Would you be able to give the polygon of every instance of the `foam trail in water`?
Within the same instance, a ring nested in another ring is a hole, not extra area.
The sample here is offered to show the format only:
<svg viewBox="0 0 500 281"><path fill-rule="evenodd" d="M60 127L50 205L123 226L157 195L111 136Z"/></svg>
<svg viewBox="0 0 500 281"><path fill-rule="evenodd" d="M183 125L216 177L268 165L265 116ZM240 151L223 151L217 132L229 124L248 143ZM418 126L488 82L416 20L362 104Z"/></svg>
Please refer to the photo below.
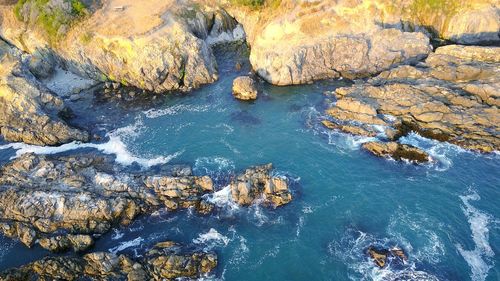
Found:
<svg viewBox="0 0 500 281"><path fill-rule="evenodd" d="M135 247L141 245L144 240L142 237L139 237L133 240L120 243L119 245L108 250L112 253L115 254L131 247Z"/></svg>
<svg viewBox="0 0 500 281"><path fill-rule="evenodd" d="M223 235L213 228L211 228L207 233L199 234L198 238L193 239L193 243L198 244L203 244L208 246L204 249L206 250L210 250L216 247L225 246L227 246L230 241L231 240L227 237Z"/></svg>
<svg viewBox="0 0 500 281"><path fill-rule="evenodd" d="M12 149L16 150L16 155L12 158L16 158L25 153L48 154L55 154L68 151L86 148L94 148L106 154L112 154L116 156L115 162L124 165L129 165L136 163L146 168L160 164L166 163L179 156L184 151L180 151L168 156L160 156L152 158L145 158L136 156L128 150L127 146L123 141L123 139L129 139L138 136L142 127L142 120L137 118L135 123L131 125L117 129L108 133L109 140L104 143L83 143L75 141L58 146L44 146L30 145L22 143L12 143L0 146L0 149Z"/></svg>
<svg viewBox="0 0 500 281"><path fill-rule="evenodd" d="M476 247L472 250L465 250L463 246L458 243L456 246L459 252L469 265L471 269L471 279L474 281L484 281L488 275L489 270L494 266L494 257L495 255L488 241L489 239L489 230L488 225L492 218L490 215L483 212L471 205L470 201L476 201L480 200L480 196L474 191L466 195L460 196L464 206L462 209L469 222L472 233L472 238Z"/></svg>

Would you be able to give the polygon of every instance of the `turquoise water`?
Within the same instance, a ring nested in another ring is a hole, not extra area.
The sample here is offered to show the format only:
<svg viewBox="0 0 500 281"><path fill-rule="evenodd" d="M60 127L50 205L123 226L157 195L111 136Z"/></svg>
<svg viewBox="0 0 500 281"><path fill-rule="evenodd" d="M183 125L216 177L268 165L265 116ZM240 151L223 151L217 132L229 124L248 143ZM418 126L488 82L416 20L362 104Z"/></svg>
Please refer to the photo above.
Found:
<svg viewBox="0 0 500 281"><path fill-rule="evenodd" d="M367 140L325 130L320 123L324 116L323 112L330 102L322 93L350 83L342 81L326 81L310 85L291 87L277 87L261 84L262 94L256 102L238 102L231 97L232 78L248 72L249 66L241 49L218 54L220 81L190 93L132 102L105 100L85 101L75 107L76 114L84 117L77 123L107 137L101 144L85 148L77 143L44 152L68 152L69 148L116 154L119 161L129 169L136 170L158 163L190 164L197 174L211 174L216 180L219 192L212 199L223 208L210 217L202 217L187 211L172 213L160 212L140 218L127 228L118 228L101 238L94 249L139 255L156 242L169 239L216 251L219 255L219 268L209 279L238 280L383 280L406 274L433 276L441 280L500 280L500 203L500 156L496 154L483 155L465 151L456 147L427 140L415 135L405 138L405 142L420 146L430 153L434 160L432 164L419 166L376 158L359 149L360 143ZM239 172L249 165L274 163L275 173L289 177L294 197L289 205L274 210L258 207L238 208L226 200L224 187L230 175ZM15 241L0 238L0 270L34 260L48 254L38 248L27 249ZM386 247L400 246L410 257L405 265L394 261L385 269L377 269L364 252L371 245ZM4 162L15 153L15 149L4 146L0 151L0 161ZM243 69L237 72L234 67L237 60L245 62ZM38 147L18 146L25 150L44 151Z"/></svg>

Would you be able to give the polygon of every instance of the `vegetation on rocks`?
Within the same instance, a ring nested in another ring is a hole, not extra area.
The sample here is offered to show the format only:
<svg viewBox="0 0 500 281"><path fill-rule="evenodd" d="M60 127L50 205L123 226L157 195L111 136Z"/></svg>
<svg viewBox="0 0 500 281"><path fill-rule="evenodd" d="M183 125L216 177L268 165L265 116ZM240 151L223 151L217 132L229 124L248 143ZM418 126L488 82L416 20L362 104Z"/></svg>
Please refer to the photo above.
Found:
<svg viewBox="0 0 500 281"><path fill-rule="evenodd" d="M57 39L57 37L65 33L74 22L87 14L87 7L79 0L64 0L56 2L49 0L19 0L14 8L14 12L18 20L25 22L29 24L33 24L42 29L47 35L52 43Z"/></svg>

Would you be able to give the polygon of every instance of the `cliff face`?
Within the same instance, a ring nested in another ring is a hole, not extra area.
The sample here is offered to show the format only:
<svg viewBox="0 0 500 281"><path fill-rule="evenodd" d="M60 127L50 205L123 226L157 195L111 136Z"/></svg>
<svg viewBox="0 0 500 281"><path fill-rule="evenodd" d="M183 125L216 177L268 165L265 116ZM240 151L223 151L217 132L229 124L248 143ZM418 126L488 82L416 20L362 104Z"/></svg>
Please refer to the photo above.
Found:
<svg viewBox="0 0 500 281"><path fill-rule="evenodd" d="M383 0L340 0L300 1L284 0L272 5L267 2L260 7L251 7L227 5L226 9L244 26L251 49L250 60L255 70L268 81L277 85L300 84L319 79L342 76L352 78L372 75L400 63L413 62L426 56L432 50L423 32L428 36L465 43L498 42L500 26L498 1L481 0L477 1L451 0L436 0L432 1L412 0L391 1Z"/></svg>
<svg viewBox="0 0 500 281"><path fill-rule="evenodd" d="M0 16L2 20L0 27L0 35L18 47L30 53L51 53L71 70L97 80L111 80L156 92L178 89L188 89L217 80L217 66L209 44L205 41L215 27L214 33L227 31L223 29L237 26L226 23L228 18L222 11L199 5L195 5L185 2L152 0L145 4L127 0L116 0L104 1L98 6L84 6L80 13L66 1L51 0L44 4L36 4L40 1L28 0L22 5L0 6Z"/></svg>
<svg viewBox="0 0 500 281"><path fill-rule="evenodd" d="M2 41L0 42L0 134L6 141L23 142L30 144L47 145L55 145L75 140L84 141L88 140L88 133L71 127L59 117L65 114L67 110L62 99L56 96L45 87L38 82L22 65L19 53Z"/></svg>
<svg viewBox="0 0 500 281"><path fill-rule="evenodd" d="M52 0L46 1L24 0L16 5L8 1L0 6L0 36L29 53L49 53L72 70L97 80L107 79L157 92L169 90L194 88L217 80L217 67L210 45L222 38L231 40L245 36L231 16L243 26L251 49L250 60L254 69L267 81L278 85L301 84L324 78L344 77L353 78L370 76L400 64L413 63L426 57L432 49L427 37L431 36L462 43L499 42L500 16L500 5L497 0L398 0L324 0L312 1L284 0L262 1L262 5L246 6L235 0L147 0L138 4L131 0L123 0L87 1L85 5L74 5L80 1Z"/></svg>

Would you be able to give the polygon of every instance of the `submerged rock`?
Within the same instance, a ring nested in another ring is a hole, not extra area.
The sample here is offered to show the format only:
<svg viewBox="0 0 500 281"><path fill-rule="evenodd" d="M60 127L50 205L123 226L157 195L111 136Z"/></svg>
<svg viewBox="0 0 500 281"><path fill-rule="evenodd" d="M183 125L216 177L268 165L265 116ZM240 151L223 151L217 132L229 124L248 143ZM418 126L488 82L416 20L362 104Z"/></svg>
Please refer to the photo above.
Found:
<svg viewBox="0 0 500 281"><path fill-rule="evenodd" d="M439 48L426 59L425 63L418 66L402 66L383 72L378 76L365 82L361 82L349 87L338 88L335 92L338 102L326 112L340 125L351 125L362 124L366 126L381 125L387 127L388 137L395 140L413 130L423 136L441 141L447 141L465 148L487 152L498 150L500 146L499 132L500 113L498 109L500 88L500 48L451 45Z"/></svg>
<svg viewBox="0 0 500 281"><path fill-rule="evenodd" d="M245 100L253 100L257 99L257 95L258 93L257 88L255 84L255 82L251 77L247 76L241 76L236 78L233 82L233 88L232 86L233 95L236 99Z"/></svg>
<svg viewBox="0 0 500 281"><path fill-rule="evenodd" d="M69 250L82 251L92 246L95 238L108 231L117 224L127 225L139 214L149 213L163 207L171 211L184 208L195 208L200 214L208 214L214 209L214 205L206 201L204 195L214 191L212 179L207 176L191 176L191 169L185 166L171 167L158 175L150 175L147 171L140 174L126 173L117 169L111 157L88 155L60 156L49 156L30 154L25 154L0 168L0 230L8 237L20 239L29 248L36 242L43 248L58 252ZM247 205L256 202L262 198L265 204L279 206L290 202L292 196L284 179L270 176L271 164L248 169L234 181L234 198L237 203Z"/></svg>
<svg viewBox="0 0 500 281"><path fill-rule="evenodd" d="M29 144L44 145L55 145L65 143L76 140L79 141L87 141L89 137L87 132L69 126L60 116L68 115L69 110L65 106L63 101L34 78L23 66L19 57L9 54L10 51L0 52L0 134L5 140L15 142L24 142ZM11 48L2 41L0 41L0 48L5 49Z"/></svg>
<svg viewBox="0 0 500 281"><path fill-rule="evenodd" d="M158 244L143 257L137 260L131 258L126 255L117 255L106 252L97 252L86 254L80 257L66 257L62 256L54 257L47 257L20 267L7 270L0 273L0 280L10 281L17 280L108 280L120 280L124 279L137 281L156 280L176 280L180 278L187 278L192 279L202 277L216 268L217 264L217 255L212 252L194 252L184 249L181 245L163 242ZM168 247L163 247L168 244Z"/></svg>
<svg viewBox="0 0 500 281"><path fill-rule="evenodd" d="M286 180L280 177L275 177L271 176L272 164L266 164L268 165L256 166L246 169L245 172L237 176L230 184L232 197L234 201L241 205L249 205L261 200L266 204L268 204L277 207L288 203L293 199Z"/></svg>
<svg viewBox="0 0 500 281"><path fill-rule="evenodd" d="M393 142L384 143L380 142L366 142L361 146L366 150L377 156L382 157L389 157L399 161L403 160L407 160L411 162L420 163L424 163L429 161L429 155L424 151L416 147L409 145Z"/></svg>

